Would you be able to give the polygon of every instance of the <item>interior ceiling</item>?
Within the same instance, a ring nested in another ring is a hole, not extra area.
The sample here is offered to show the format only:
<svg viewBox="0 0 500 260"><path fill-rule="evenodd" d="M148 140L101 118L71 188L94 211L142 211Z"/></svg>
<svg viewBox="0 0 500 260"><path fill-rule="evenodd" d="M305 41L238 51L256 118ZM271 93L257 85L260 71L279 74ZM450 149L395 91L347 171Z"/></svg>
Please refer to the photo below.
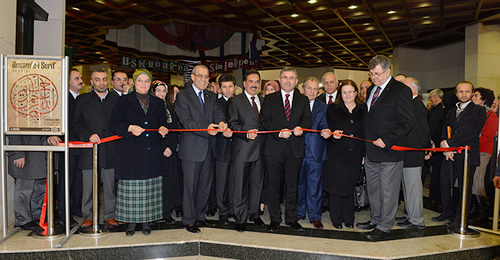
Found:
<svg viewBox="0 0 500 260"><path fill-rule="evenodd" d="M262 69L275 69L288 65L308 67L333 66L337 68L365 70L370 59L377 54L391 55L394 48L402 46L427 49L465 40L465 27L478 23L486 25L500 24L500 0L319 0L315 1L305 0L174 0L170 1L160 0L127 1L123 0L67 0L66 11L66 46L78 49L73 56L73 65L109 63L113 67L120 67L121 57L133 55L145 59L159 57L164 59L183 58L154 53L142 53L136 50L117 47L116 43L104 40L108 29L124 29L133 24L164 23L175 21L200 25L217 25L224 26L234 31L255 33L267 42L261 51ZM209 59L220 60L220 57L205 57Z"/></svg>

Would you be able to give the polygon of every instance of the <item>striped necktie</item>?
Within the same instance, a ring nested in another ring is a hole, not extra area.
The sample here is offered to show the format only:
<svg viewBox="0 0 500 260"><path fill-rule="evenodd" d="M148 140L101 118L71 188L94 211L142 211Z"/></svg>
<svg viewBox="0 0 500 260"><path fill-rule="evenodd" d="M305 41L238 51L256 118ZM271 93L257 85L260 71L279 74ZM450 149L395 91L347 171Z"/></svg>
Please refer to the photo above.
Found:
<svg viewBox="0 0 500 260"><path fill-rule="evenodd" d="M203 93L203 91L199 91L201 92L198 92L198 97L202 106L202 107L205 112L205 109L204 102L202 97Z"/></svg>
<svg viewBox="0 0 500 260"><path fill-rule="evenodd" d="M377 100L378 99L381 88L382 87L378 86L372 98L372 100L370 106L370 111Z"/></svg>
<svg viewBox="0 0 500 260"><path fill-rule="evenodd" d="M288 98L289 98L290 94L285 94L285 114L287 121L289 121L290 113L290 102Z"/></svg>

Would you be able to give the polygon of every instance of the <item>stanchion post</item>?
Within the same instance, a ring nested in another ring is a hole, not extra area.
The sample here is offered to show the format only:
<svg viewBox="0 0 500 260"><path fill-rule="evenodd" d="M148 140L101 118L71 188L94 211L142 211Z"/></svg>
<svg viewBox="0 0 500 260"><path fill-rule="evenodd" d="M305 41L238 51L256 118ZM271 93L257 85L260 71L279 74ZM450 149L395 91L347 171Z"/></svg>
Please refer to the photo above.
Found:
<svg viewBox="0 0 500 260"><path fill-rule="evenodd" d="M98 190L98 148L97 144L93 144L93 230L94 232L98 232L99 228L98 221L98 209L99 207Z"/></svg>
<svg viewBox="0 0 500 260"><path fill-rule="evenodd" d="M48 232L48 236L53 236L54 234L54 222L53 191L53 152L48 150L47 155L47 194L47 212Z"/></svg>
<svg viewBox="0 0 500 260"><path fill-rule="evenodd" d="M468 194L469 176L469 172L470 156L469 154L470 146L466 146L464 150L464 166L462 194L461 216L460 227L451 227L450 231L458 235L463 238L468 237L477 237L481 234L474 230L468 228L466 223L467 213L467 202Z"/></svg>

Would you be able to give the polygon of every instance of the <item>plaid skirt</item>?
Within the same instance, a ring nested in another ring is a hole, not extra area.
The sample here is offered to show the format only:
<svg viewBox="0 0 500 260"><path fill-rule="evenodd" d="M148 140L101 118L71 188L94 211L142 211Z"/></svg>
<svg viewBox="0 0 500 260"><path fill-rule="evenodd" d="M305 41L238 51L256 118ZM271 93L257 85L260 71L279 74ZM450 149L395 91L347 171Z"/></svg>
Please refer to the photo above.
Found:
<svg viewBox="0 0 500 260"><path fill-rule="evenodd" d="M163 176L141 180L118 180L118 184L116 204L116 218L118 221L132 223L143 223L155 221L163 218L162 205L162 180Z"/></svg>

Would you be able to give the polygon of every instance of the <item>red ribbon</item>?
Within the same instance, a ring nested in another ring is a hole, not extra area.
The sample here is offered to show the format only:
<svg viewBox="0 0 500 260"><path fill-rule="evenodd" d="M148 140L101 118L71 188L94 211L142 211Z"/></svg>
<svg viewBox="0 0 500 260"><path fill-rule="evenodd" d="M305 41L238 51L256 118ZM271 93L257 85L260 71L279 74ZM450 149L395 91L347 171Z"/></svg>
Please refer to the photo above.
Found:
<svg viewBox="0 0 500 260"><path fill-rule="evenodd" d="M471 148L461 147L439 148L413 148L394 145L390 148L397 151L422 151L445 152L455 152L461 153L462 150ZM69 148L89 148L93 147L93 142L69 141ZM235 133L241 133L245 134L252 133L263 134L274 133L278 133L283 130L256 131L258 132L246 131L224 130L225 131L229 131ZM210 131L219 130L217 129L169 129L169 131L178 132L189 132ZM340 135L340 136L358 140L373 143L375 142L370 140L344 134L332 133L334 135ZM123 137L115 135L101 139L101 143L104 143L120 139ZM323 131L321 130L307 129L303 128L301 130L308 132L314 132L319 133ZM160 131L157 129L145 129L145 131ZM64 142L62 140L59 146L64 146ZM293 131L293 129L288 129L287 131Z"/></svg>
<svg viewBox="0 0 500 260"><path fill-rule="evenodd" d="M45 223L46 212L47 202L47 187L48 183L46 181L46 187L45 191L44 200L42 208L41 216L40 217L39 225L44 231L41 233L45 236L49 235L48 234L48 223Z"/></svg>

